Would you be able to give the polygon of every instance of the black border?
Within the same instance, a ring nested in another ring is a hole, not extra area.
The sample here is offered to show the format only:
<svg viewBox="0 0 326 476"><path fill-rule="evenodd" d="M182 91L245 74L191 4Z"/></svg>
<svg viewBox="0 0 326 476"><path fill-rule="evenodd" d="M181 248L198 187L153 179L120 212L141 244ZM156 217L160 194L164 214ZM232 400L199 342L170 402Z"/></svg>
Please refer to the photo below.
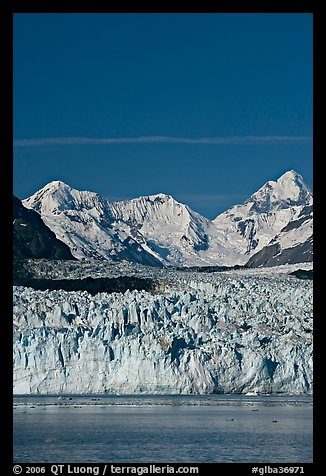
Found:
<svg viewBox="0 0 326 476"><path fill-rule="evenodd" d="M0 36L0 42L2 66L0 78L1 84L1 138L0 142L1 147L0 173L2 202L1 235L1 272L2 278L1 282L2 322L6 324L2 326L0 350L2 381L1 396L3 400L2 411L2 430L6 429L3 436L4 447L9 446L2 454L5 461L10 469L12 475L11 463L13 450L12 445L13 434L12 423L13 414L12 405L13 363L12 358L12 263L13 250L12 229L12 209L13 175L12 163L13 149L13 45L12 37L13 33L13 21L12 14L8 9L1 11Z"/></svg>
<svg viewBox="0 0 326 476"><path fill-rule="evenodd" d="M13 0L9 4L8 10L15 13L106 13L120 12L122 13L312 13L316 11L321 1L315 0L251 0L247 1L243 0L224 0L217 2L207 2L206 6L202 1L196 8L195 5L189 5L187 11L184 10L184 5L177 5L174 1L171 6L166 2L146 3L148 2L124 2L119 4L108 1L94 0L88 3L59 0L55 1L51 0L46 1L38 0L31 1L23 0L17 1ZM155 5L156 9L152 9Z"/></svg>
<svg viewBox="0 0 326 476"><path fill-rule="evenodd" d="M5 264L2 269L2 283L1 290L4 294L2 302L6 303L1 318L7 322L2 334L0 348L3 355L1 359L2 367L2 379L8 383L8 389L5 394L2 387L1 395L4 399L2 419L6 418L6 429L4 436L9 448L4 454L9 471L4 470L3 474L12 474L12 457L13 453L12 442L12 326L10 325L12 312L12 225L13 161L13 15L17 13L187 13L312 13L314 25L314 114L314 172L313 177L315 201L315 212L317 219L314 224L315 245L314 276L317 289L321 280L319 248L321 250L322 222L320 196L322 174L318 173L320 162L321 127L320 120L322 109L320 98L322 88L321 69L321 33L324 25L321 10L322 0L263 0L259 1L227 0L197 5L189 5L188 11L174 3L171 7L167 2L158 3L148 5L140 2L124 2L119 4L103 0L94 0L86 3L66 0L11 1L1 1L1 19L0 34L1 56L3 65L0 76L2 84L1 110L2 122L0 175L2 204L1 229L9 232L2 235L2 259ZM320 293L315 292L316 321L315 326L314 347L318 353L314 360L315 389L314 394L314 463L304 465L306 474L319 474L318 467L322 460L321 438L317 436L323 434L320 420L322 369L320 361L322 342L321 322L324 316L318 313ZM233 470L234 464L215 463L199 464L201 475L207 470L221 470L221 475ZM236 463L237 474L250 474L251 465ZM277 466L275 463L268 466Z"/></svg>

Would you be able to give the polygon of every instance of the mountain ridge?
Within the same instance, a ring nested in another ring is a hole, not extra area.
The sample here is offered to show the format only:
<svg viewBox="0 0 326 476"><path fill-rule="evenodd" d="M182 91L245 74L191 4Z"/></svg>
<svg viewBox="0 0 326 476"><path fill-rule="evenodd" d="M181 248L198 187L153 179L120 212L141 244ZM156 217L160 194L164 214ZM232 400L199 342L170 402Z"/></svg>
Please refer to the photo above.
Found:
<svg viewBox="0 0 326 476"><path fill-rule="evenodd" d="M242 204L235 205L219 215L213 220L209 220L193 210L187 205L179 202L170 195L162 193L135 198L130 200L116 201L106 200L94 192L78 191L61 181L53 181L22 202L27 207L36 210L50 229L69 246L75 257L115 260L126 259L156 266L237 265L246 264L253 256L267 246L287 227L299 220L300 229L300 214L305 207L312 207L313 198L301 175L292 170L285 173L277 181L268 181ZM295 233L300 237L300 230Z"/></svg>

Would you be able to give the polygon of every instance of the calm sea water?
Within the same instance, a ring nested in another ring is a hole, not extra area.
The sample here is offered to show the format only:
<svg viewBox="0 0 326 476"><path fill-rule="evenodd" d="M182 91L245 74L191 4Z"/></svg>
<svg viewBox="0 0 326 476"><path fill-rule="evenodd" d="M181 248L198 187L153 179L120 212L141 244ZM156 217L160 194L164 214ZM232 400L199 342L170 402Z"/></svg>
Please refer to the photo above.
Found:
<svg viewBox="0 0 326 476"><path fill-rule="evenodd" d="M14 397L14 462L116 462L177 463L188 462L236 462L297 463L312 462L312 398L308 396L295 397L285 396L253 396L214 395L210 396L140 396L56 397Z"/></svg>

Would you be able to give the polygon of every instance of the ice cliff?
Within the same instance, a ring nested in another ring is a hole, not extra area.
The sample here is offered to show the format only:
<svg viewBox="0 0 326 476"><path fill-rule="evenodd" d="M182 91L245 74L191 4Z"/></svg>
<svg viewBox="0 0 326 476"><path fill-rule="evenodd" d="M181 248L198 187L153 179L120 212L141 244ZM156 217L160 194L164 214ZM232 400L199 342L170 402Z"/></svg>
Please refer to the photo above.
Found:
<svg viewBox="0 0 326 476"><path fill-rule="evenodd" d="M41 291L20 287L14 287L14 394L101 393L218 393L273 392L300 393L312 391L312 283L285 276L206 275L193 273L193 279L187 279L187 286L178 290L167 287L163 294L155 295L142 291L91 295L86 292Z"/></svg>

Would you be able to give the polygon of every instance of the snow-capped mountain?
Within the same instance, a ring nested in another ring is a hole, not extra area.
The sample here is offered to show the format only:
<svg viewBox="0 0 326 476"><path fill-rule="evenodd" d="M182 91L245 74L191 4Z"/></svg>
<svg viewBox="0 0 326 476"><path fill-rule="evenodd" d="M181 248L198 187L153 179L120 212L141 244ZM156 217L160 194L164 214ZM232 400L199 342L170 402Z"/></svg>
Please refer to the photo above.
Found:
<svg viewBox="0 0 326 476"><path fill-rule="evenodd" d="M156 195L142 197L126 201L108 203L113 216L117 219L124 222L145 237L148 249L166 265L178 266L182 265L189 266L199 264L215 264L219 256L225 256L232 255L232 259L236 258L230 249L226 248L216 239L212 246L211 232L214 227L210 221L185 205L178 202L171 196L160 193ZM212 235L216 235L215 229Z"/></svg>
<svg viewBox="0 0 326 476"><path fill-rule="evenodd" d="M208 246L206 231L210 222L205 218L192 210L187 206L178 202L171 195L160 194L149 196L145 196L127 201L113 202L109 203L109 207L113 216L117 219L126 222L131 226L136 227L141 230L149 242L159 241L160 245L165 244L168 252L173 247L177 241L183 241L184 245L194 249L193 251L206 250Z"/></svg>
<svg viewBox="0 0 326 476"><path fill-rule="evenodd" d="M272 266L281 265L291 263L291 264L309 262L313 260L313 205L303 207L297 219L291 221L272 239L268 245L263 248L251 257L247 264L248 267Z"/></svg>
<svg viewBox="0 0 326 476"><path fill-rule="evenodd" d="M270 243L276 236L292 222L298 220L304 208L313 205L313 198L309 189L305 184L301 175L292 170L282 175L277 181L269 181L241 205L235 205L212 221L218 230L223 230L226 242L232 246L243 259L247 260ZM296 244L306 241L306 231L302 234L297 226L295 234Z"/></svg>
<svg viewBox="0 0 326 476"><path fill-rule="evenodd" d="M80 259L85 258L106 259L116 261L124 259L154 266L170 265L175 266L180 265L215 264L218 257L215 250L208 250L210 237L207 232L213 227L211 222L185 205L178 202L168 195L161 194L120 202L109 202L93 192L80 192L59 181L53 181L24 201L24 205L40 213L44 221L55 234L70 247L74 256ZM228 256L230 251L222 246L218 253Z"/></svg>
<svg viewBox="0 0 326 476"><path fill-rule="evenodd" d="M59 239L67 244L76 258L108 259L114 261L118 261L123 259L150 265L161 266L160 262L151 254L146 251L132 236L133 234L127 224L117 228L108 206L108 202L96 193L92 192L75 190L61 181L53 181L23 202L26 207L31 208L40 213L43 220Z"/></svg>
<svg viewBox="0 0 326 476"><path fill-rule="evenodd" d="M255 254L267 246L280 234L280 239L296 246L307 240L307 225L301 220L300 215L306 207L312 206L313 201L311 193L300 175L293 171L288 171L275 182L269 181L241 205L235 205L212 221L208 220L185 205L178 202L170 195L160 194L116 202L107 201L94 192L78 191L59 181L52 182L24 201L24 205L39 212L47 226L63 241L69 246L74 256L78 258L106 259L114 261L125 260L157 266L185 266L245 264ZM300 220L297 227L289 224ZM291 230L285 231L287 226L292 226Z"/></svg>

